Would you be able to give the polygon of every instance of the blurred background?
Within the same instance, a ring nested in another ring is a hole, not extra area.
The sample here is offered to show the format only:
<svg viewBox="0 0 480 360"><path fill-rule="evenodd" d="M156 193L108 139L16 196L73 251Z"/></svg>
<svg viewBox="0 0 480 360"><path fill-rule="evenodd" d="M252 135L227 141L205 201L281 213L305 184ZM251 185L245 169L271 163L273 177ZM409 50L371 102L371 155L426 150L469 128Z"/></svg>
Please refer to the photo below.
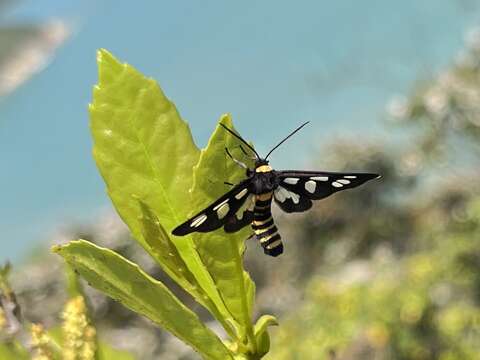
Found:
<svg viewBox="0 0 480 360"><path fill-rule="evenodd" d="M64 285L58 276L62 263L48 251L51 244L82 237L115 249L140 264L155 276L169 282L132 239L112 209L91 155L87 108L97 77L95 51L102 47L157 80L190 125L198 146L204 146L221 113L230 112L242 136L253 141L261 154L303 121L311 121L310 128L300 133L272 155L272 165L277 168L365 171L382 173L383 179L321 201L309 213L289 216L276 212L277 222L286 241L286 253L278 259L267 258L256 244L249 244L245 263L257 285L258 313L275 313L282 325L273 331L270 359L476 359L480 353L480 156L480 4L474 0L374 1L305 1L289 4L272 1L224 3L218 1L125 3L109 1L52 0L32 1L0 0L0 262L9 259L15 264L12 283L27 318L52 326L59 322L58 311L65 299ZM196 359L195 355L174 338L90 289L98 330L109 343L120 345L142 359Z"/></svg>

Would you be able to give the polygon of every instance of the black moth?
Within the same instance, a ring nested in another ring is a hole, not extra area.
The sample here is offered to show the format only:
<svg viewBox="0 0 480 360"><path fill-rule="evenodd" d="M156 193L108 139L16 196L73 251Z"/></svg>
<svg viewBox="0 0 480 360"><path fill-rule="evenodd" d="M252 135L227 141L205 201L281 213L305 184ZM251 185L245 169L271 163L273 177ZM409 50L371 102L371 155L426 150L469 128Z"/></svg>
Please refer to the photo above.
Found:
<svg viewBox="0 0 480 360"><path fill-rule="evenodd" d="M367 173L347 173L312 171L299 171L291 170L275 171L269 165L268 158L270 154L284 142L309 122L303 124L291 133L272 149L265 158L261 158L252 146L248 144L245 140L228 128L221 124L226 130L245 144L255 155L255 169L250 169L243 163L233 158L226 148L227 153L233 161L246 169L246 178L209 206L173 230L172 235L183 236L193 232L210 232L223 226L226 233L235 232L250 224L266 255L277 256L283 252L283 245L271 213L272 197L282 210L288 213L307 211L312 205L312 200L322 199L338 191L356 187L372 179L378 178L379 174Z"/></svg>

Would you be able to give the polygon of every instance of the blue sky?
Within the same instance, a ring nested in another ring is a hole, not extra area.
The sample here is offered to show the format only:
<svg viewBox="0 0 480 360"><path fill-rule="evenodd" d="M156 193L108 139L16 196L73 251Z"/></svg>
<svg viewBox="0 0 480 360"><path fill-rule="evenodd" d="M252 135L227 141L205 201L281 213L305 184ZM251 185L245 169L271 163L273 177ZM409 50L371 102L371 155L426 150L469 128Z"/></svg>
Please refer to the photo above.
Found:
<svg viewBox="0 0 480 360"><path fill-rule="evenodd" d="M98 209L109 205L102 182L93 164L86 111L96 76L95 50L104 46L120 59L130 63L144 73L157 79L166 93L176 104L184 118L189 121L198 144L203 146L220 115L225 112L232 113L236 126L246 138L253 140L260 151L264 151L290 130L307 119L312 122L309 130L298 135L272 156L273 166L299 168L309 161L311 149L340 135L355 135L359 139L374 137L389 141L388 132L381 124L385 103L394 94L407 92L419 77L427 77L450 62L461 47L465 31L479 22L479 9L467 1L426 0L384 1L249 1L235 2L205 1L137 2L134 8L131 2L60 0L37 1L29 0L0 18L3 23L41 21L56 17L69 21L75 29L73 36L58 52L48 67L11 95L0 100L0 163L3 169L0 184L2 203L0 207L0 228L2 232L0 259L17 258L34 242L47 239L55 225L75 220L92 219Z"/></svg>

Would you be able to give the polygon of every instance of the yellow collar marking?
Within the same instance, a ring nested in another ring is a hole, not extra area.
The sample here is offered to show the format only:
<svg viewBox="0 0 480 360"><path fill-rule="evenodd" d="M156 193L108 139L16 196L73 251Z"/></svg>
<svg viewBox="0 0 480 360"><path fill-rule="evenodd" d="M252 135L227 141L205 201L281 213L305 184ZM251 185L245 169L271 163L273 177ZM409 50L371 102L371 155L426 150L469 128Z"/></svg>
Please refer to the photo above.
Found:
<svg viewBox="0 0 480 360"><path fill-rule="evenodd" d="M264 173L273 171L272 170L272 168L268 165L264 165L257 167L255 170L255 172L260 173Z"/></svg>

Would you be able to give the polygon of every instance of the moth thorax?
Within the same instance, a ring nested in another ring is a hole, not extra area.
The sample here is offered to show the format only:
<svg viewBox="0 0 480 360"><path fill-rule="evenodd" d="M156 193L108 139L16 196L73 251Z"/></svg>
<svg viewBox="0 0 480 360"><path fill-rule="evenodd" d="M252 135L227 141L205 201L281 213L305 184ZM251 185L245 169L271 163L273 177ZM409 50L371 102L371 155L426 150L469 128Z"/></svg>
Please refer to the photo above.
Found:
<svg viewBox="0 0 480 360"><path fill-rule="evenodd" d="M258 167L255 170L255 172L260 173L264 173L271 172L272 170L272 168L268 165L262 165Z"/></svg>

